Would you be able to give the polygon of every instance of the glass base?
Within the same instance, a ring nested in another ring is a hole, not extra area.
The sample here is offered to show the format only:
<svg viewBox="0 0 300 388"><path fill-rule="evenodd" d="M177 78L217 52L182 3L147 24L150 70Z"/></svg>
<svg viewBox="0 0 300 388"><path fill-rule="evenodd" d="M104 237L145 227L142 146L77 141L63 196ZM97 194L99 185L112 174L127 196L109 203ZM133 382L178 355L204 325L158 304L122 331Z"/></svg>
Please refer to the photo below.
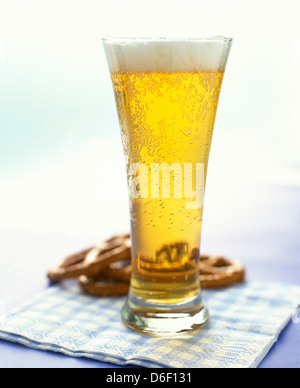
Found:
<svg viewBox="0 0 300 388"><path fill-rule="evenodd" d="M204 324L208 321L209 313L202 301L201 294L192 300L176 305L154 305L142 301L129 294L125 305L122 310L122 318L125 325L134 330L140 332L156 336L173 336L185 333L199 329Z"/></svg>

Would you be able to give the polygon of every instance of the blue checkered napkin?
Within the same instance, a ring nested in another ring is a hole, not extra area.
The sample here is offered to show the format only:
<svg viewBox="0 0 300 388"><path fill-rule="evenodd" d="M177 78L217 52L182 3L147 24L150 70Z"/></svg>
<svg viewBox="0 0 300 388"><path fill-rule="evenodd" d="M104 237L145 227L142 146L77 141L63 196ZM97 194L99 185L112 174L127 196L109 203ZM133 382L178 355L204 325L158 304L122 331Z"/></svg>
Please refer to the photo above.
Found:
<svg viewBox="0 0 300 388"><path fill-rule="evenodd" d="M175 338L155 338L133 332L122 325L120 311L125 298L97 298L85 295L72 283L52 287L10 313L0 324L0 338L20 343L33 348L56 351L75 357L85 357L117 364L133 364L148 367L176 367L193 368L210 367L217 368L242 367L246 368L258 366L276 340L280 332L289 321L300 299L300 288L288 285L251 282L221 290L204 291L204 298L211 315L210 322L198 333L193 335L179 336Z"/></svg>

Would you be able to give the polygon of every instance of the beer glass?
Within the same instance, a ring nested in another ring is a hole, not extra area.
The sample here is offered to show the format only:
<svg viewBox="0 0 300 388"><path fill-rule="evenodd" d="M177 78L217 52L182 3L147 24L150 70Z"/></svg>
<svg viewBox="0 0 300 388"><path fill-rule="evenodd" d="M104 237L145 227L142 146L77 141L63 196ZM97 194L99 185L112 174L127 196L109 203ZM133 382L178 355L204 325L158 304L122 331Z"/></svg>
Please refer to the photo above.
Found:
<svg viewBox="0 0 300 388"><path fill-rule="evenodd" d="M218 36L209 38L181 39L160 38L156 39L118 38L105 38L103 42L111 75L121 130L126 163L129 192L132 248L132 274L129 293L122 314L123 322L132 329L159 336L173 335L196 329L206 322L209 315L201 296L201 287L199 279L199 265L203 204L207 167L216 112L224 73L232 39Z"/></svg>

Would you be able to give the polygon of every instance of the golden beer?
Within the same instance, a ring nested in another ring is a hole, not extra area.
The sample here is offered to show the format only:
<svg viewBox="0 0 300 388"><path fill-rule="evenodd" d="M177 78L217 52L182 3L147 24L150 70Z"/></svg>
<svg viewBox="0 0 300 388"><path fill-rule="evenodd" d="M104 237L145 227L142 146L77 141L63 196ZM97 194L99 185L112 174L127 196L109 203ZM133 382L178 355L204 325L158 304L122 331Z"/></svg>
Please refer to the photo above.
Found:
<svg viewBox="0 0 300 388"><path fill-rule="evenodd" d="M139 45L129 44L126 51L126 43L110 51L112 47L106 47L109 61L122 134L123 145L126 159L128 180L130 191L130 205L133 271L129 296L127 305L123 312L123 318L129 326L151 332L162 334L180 332L193 328L207 319L207 312L202 303L199 280L199 257L202 222L203 200L208 161L214 124L228 50L228 44L214 46L214 42L205 42L209 47L205 51L204 42L164 42L151 43L147 52L147 42ZM186 321L178 323L178 318L183 316L188 319L198 315L198 319L192 325ZM164 319L158 318L163 313Z"/></svg>

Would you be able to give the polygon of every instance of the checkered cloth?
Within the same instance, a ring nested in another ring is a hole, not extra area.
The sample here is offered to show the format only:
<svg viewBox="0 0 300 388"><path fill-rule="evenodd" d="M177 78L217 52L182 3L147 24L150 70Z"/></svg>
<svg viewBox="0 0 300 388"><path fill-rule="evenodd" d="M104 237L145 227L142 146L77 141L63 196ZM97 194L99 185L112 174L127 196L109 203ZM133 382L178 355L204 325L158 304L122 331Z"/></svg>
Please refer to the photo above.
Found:
<svg viewBox="0 0 300 388"><path fill-rule="evenodd" d="M251 282L221 290L205 291L204 298L212 316L209 322L198 334L180 336L173 338L155 338L134 332L123 326L120 317L120 311L125 298L96 298L83 294L73 282L49 288L44 292L10 313L0 324L0 338L20 343L30 347L64 353L70 356L85 357L117 364L133 364L148 367L177 367L192 368L211 367L215 368L242 367L246 368L258 366L278 337L279 333L289 321L300 300L300 287L287 285Z"/></svg>

